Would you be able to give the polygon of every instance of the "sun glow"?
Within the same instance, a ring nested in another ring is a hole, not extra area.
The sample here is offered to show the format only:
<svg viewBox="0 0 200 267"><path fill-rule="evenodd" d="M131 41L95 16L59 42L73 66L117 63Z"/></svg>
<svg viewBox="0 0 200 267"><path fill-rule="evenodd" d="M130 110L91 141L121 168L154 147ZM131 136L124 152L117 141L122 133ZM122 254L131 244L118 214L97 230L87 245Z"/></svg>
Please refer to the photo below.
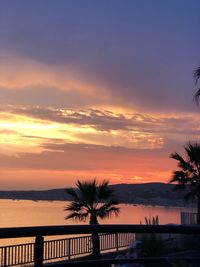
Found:
<svg viewBox="0 0 200 267"><path fill-rule="evenodd" d="M36 177L40 171L34 173L33 170L43 169L43 174L47 176L50 172L51 168L57 172L56 175L67 176L73 180L73 177L88 178L95 177L99 179L102 177L111 179L113 183L138 183L154 181L165 181L170 175L170 171L165 167L170 165L169 152L164 150L165 144L167 138L181 139L183 135L181 128L187 122L187 118L171 117L157 117L147 114L114 113L113 111L105 110L86 109L78 110L50 107L45 108L38 106L9 106L7 110L2 108L0 112L0 135L1 155L5 154L5 164L11 166L13 161L15 168L20 161L21 168L28 174L30 168ZM173 128L177 129L177 123L178 121L180 131L174 132ZM59 170L62 170L62 174L59 174ZM61 178L60 183L64 183ZM170 133L168 129L172 129Z"/></svg>

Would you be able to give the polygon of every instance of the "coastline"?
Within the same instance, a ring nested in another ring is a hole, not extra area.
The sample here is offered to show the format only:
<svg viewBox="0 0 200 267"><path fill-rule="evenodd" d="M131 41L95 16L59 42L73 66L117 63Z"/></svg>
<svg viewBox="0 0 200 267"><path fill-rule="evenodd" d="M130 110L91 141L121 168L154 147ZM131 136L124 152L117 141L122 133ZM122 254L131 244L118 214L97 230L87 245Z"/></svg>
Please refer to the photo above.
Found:
<svg viewBox="0 0 200 267"><path fill-rule="evenodd" d="M151 201L148 201L145 199L132 202L124 202L120 201L119 204L127 205L140 206L144 206L163 207L182 208L196 208L196 203L192 202L179 201L173 202L175 201L168 201L168 199L162 199L162 201L159 200L161 199L156 198L158 199L151 199ZM12 197L5 198L1 198L0 196L0 201L6 200L19 201L23 200L27 201L40 202L44 201L51 202L63 202L70 201L67 199L44 199L26 198L10 198Z"/></svg>
<svg viewBox="0 0 200 267"><path fill-rule="evenodd" d="M174 207L189 207L193 208L196 207L196 200L186 202L184 199L185 195L188 193L190 188L188 187L184 190L174 190L174 185L170 184L160 183L147 183L145 184L119 184L111 185L115 192L115 196L119 203L123 204L138 205L142 205ZM0 199L26 200L39 201L70 201L70 198L67 194L65 189L61 188L60 189L38 190L21 191L15 190L4 191L0 191Z"/></svg>

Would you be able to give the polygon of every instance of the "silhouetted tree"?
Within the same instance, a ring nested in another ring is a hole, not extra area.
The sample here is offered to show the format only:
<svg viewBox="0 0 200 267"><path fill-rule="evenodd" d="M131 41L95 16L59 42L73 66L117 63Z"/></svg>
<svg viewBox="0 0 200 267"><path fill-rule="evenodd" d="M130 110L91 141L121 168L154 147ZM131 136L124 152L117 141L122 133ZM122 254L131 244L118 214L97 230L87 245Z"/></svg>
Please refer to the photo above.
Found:
<svg viewBox="0 0 200 267"><path fill-rule="evenodd" d="M200 67L196 69L194 73L195 84L197 84L199 79L200 79ZM200 93L200 88L199 88L194 95L194 98L197 103L199 103Z"/></svg>
<svg viewBox="0 0 200 267"><path fill-rule="evenodd" d="M72 199L65 209L69 213L66 217L66 219L72 219L80 221L86 221L88 218L90 224L98 224L98 218L105 219L103 218L108 218L112 215L118 215L119 212L118 201L114 199L114 193L113 189L109 186L109 182L105 180L98 184L95 179L92 181L86 181L82 182L78 180L76 184L76 188L70 188L65 191L70 195ZM98 234L92 233L93 255L95 257L100 257L100 244Z"/></svg>
<svg viewBox="0 0 200 267"><path fill-rule="evenodd" d="M176 188L185 188L185 185L190 185L190 190L185 197L187 199L197 197L197 224L200 224L200 144L196 143L193 143L193 144L189 142L184 148L185 148L186 155L185 160L180 154L176 153L171 154L171 158L172 158L178 161L178 164L179 170L173 172L173 176L171 180L170 181L171 183L175 182L176 184Z"/></svg>

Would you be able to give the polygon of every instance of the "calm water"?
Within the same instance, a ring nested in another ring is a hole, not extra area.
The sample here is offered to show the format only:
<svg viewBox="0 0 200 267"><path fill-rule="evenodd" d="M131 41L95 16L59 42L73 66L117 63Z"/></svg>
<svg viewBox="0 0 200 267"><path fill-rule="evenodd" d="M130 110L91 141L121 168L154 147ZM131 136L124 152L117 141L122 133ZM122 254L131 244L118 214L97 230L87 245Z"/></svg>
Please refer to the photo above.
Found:
<svg viewBox="0 0 200 267"><path fill-rule="evenodd" d="M39 226L73 224L75 223L73 221L65 220L66 213L63 208L66 206L66 202L58 201L40 201L18 200L0 200L0 227L8 227L31 226ZM140 222L145 223L144 219L146 215L146 217L151 218L158 215L160 224L173 223L180 224L180 211L195 211L195 209L183 208L160 207L156 206L129 205L121 204L120 206L121 210L120 215L103 221L103 223L110 224L139 224ZM30 241L30 239L16 240L12 239L8 240L0 240L0 246L6 244L22 243L25 241Z"/></svg>

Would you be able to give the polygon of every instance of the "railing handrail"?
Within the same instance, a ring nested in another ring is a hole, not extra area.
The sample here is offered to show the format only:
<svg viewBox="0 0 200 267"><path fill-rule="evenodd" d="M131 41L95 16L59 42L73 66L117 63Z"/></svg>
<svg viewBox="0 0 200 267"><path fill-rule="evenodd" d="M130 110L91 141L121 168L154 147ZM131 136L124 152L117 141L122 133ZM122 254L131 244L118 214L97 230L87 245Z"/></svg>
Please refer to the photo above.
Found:
<svg viewBox="0 0 200 267"><path fill-rule="evenodd" d="M28 237L43 236L62 235L81 234L102 233L171 233L200 234L200 226L198 225L149 225L127 224L120 224L116 225L108 224L102 225L68 225L46 226L20 227L0 228L0 238L17 238Z"/></svg>

